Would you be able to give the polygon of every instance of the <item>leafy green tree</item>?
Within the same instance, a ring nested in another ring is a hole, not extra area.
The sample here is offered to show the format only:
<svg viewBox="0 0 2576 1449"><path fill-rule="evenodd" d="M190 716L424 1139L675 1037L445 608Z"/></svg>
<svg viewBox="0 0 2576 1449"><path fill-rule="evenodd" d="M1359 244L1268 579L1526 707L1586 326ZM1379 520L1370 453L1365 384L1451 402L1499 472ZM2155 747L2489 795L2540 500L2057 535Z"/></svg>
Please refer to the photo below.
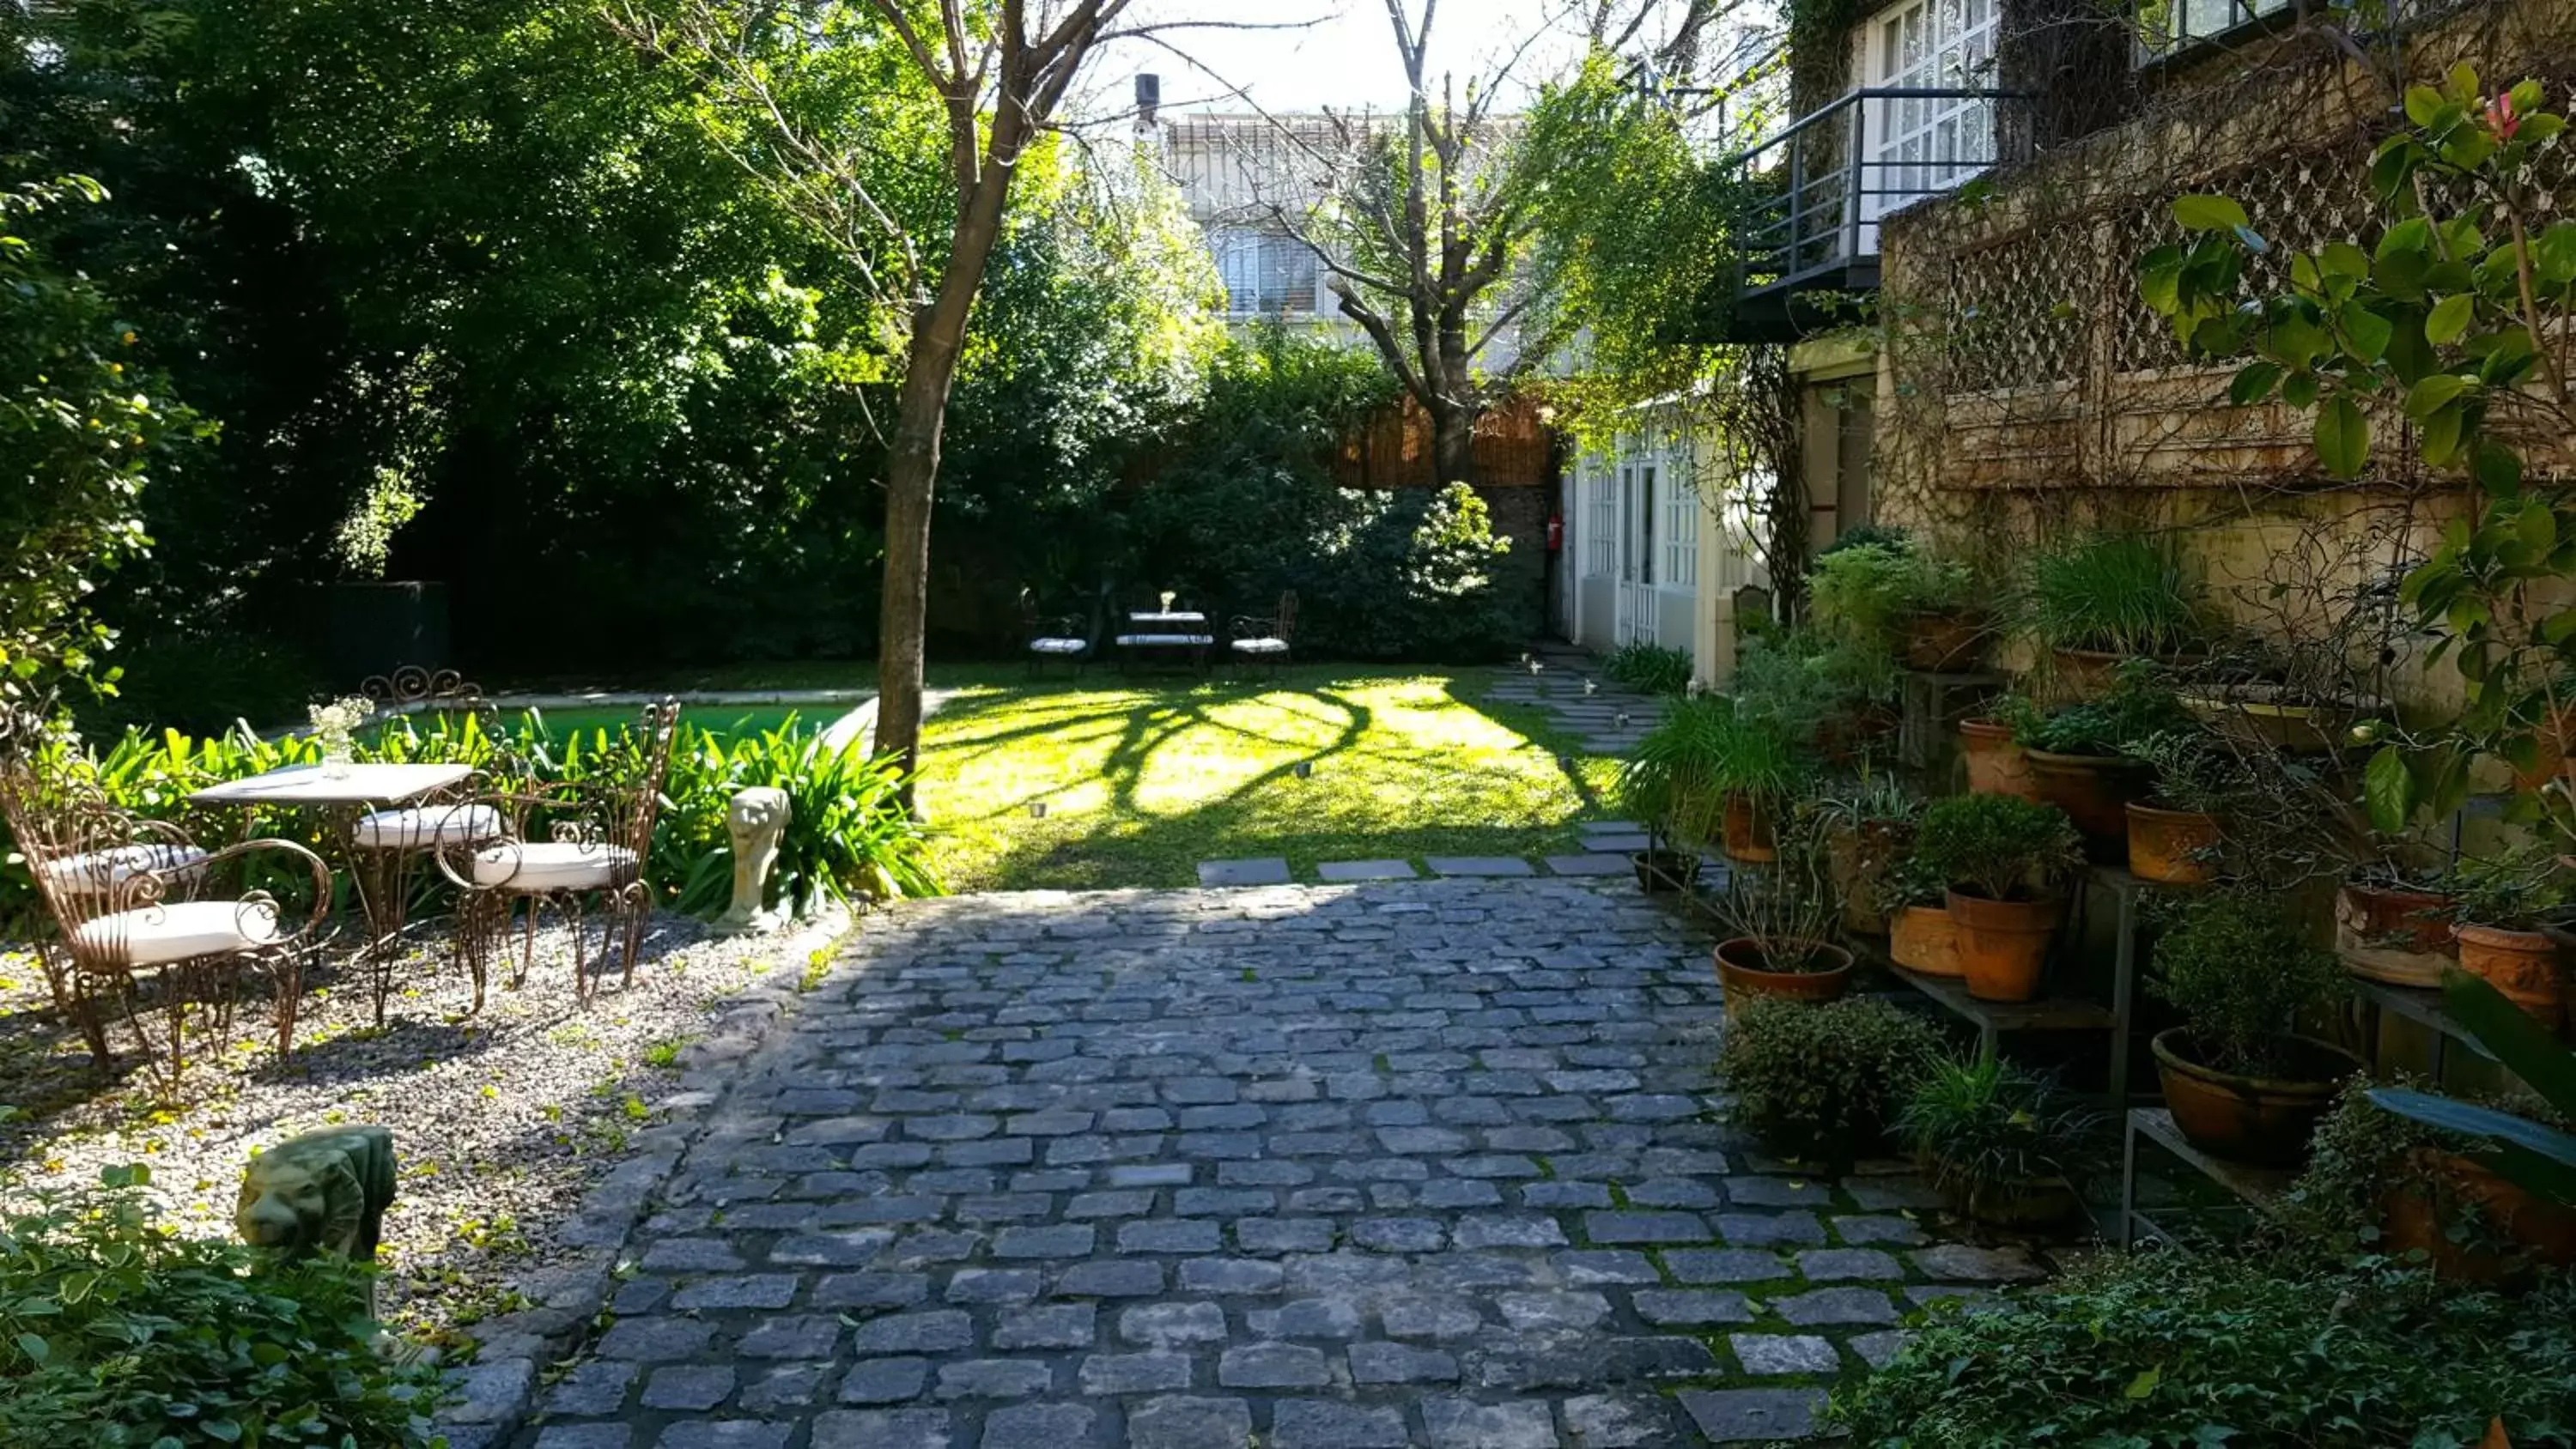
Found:
<svg viewBox="0 0 2576 1449"><path fill-rule="evenodd" d="M0 190L0 698L14 698L48 687L63 675L92 675L112 635L89 613L88 600L106 571L146 550L140 503L155 470L209 430L172 397L164 380L135 363L137 336L94 285L56 264L38 227L58 220L64 208L103 201L104 191L87 178L71 177Z"/></svg>

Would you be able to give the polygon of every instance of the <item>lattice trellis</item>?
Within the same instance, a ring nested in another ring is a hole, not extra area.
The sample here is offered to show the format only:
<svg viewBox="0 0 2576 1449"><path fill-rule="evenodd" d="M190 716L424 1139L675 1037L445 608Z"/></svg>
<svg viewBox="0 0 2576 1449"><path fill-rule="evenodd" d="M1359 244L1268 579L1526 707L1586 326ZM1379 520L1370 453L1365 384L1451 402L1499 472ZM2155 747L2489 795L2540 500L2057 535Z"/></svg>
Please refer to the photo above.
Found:
<svg viewBox="0 0 2576 1449"><path fill-rule="evenodd" d="M2092 295L2099 285L2100 260L2082 238L2090 224L2080 219L2070 225L2035 228L1990 245L1959 253L1950 258L1946 335L1947 391L1970 392L2023 388L2080 378L2086 366Z"/></svg>

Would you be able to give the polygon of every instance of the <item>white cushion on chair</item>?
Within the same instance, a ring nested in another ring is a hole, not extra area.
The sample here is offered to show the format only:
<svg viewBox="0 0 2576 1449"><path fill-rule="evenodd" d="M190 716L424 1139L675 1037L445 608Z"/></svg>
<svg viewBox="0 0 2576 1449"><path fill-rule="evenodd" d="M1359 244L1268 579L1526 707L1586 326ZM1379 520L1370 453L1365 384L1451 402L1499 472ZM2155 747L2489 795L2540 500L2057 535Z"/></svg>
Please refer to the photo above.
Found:
<svg viewBox="0 0 2576 1449"><path fill-rule="evenodd" d="M1273 636L1249 639L1237 639L1231 644L1234 651L1239 653L1261 655L1286 654L1290 648L1288 641Z"/></svg>
<svg viewBox="0 0 2576 1449"><path fill-rule="evenodd" d="M1193 634L1128 634L1117 636L1117 643L1122 647L1204 647L1214 643L1213 636Z"/></svg>
<svg viewBox="0 0 2576 1449"><path fill-rule="evenodd" d="M599 889L613 884L622 873L631 876L637 860L634 852L623 847L575 842L523 842L494 846L475 853L472 870L475 884L520 893Z"/></svg>
<svg viewBox="0 0 2576 1449"><path fill-rule="evenodd" d="M57 889L86 893L102 893L142 873L175 873L180 879L192 879L201 874L209 853L196 847L165 843L128 845L46 861L43 870L50 884Z"/></svg>
<svg viewBox="0 0 2576 1449"><path fill-rule="evenodd" d="M488 840L504 833L498 809L480 804L418 807L372 812L357 819L352 826L352 842L362 849L386 849Z"/></svg>
<svg viewBox="0 0 2576 1449"><path fill-rule="evenodd" d="M75 944L82 956L139 967L252 950L274 943L281 937L275 905L266 902L210 901L174 903L115 913L83 923L74 933Z"/></svg>
<svg viewBox="0 0 2576 1449"><path fill-rule="evenodd" d="M1031 653L1050 655L1073 655L1087 652L1088 642L1082 639L1049 637L1031 640L1029 647Z"/></svg>

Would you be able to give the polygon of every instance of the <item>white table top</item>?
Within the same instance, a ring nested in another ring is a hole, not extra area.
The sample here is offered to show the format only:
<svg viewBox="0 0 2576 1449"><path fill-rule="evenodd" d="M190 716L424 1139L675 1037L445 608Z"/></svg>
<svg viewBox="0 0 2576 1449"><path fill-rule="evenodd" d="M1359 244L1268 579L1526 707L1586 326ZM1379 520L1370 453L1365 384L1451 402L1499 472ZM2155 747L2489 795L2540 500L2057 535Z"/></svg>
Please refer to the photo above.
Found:
<svg viewBox="0 0 2576 1449"><path fill-rule="evenodd" d="M188 799L198 805L398 805L465 780L474 772L471 766L453 763L435 764L351 763L338 775L326 775L320 765L291 765L192 793Z"/></svg>
<svg viewBox="0 0 2576 1449"><path fill-rule="evenodd" d="M1189 611L1158 612L1154 611L1130 612L1128 617L1132 623L1145 624L1204 624L1208 618L1203 612Z"/></svg>

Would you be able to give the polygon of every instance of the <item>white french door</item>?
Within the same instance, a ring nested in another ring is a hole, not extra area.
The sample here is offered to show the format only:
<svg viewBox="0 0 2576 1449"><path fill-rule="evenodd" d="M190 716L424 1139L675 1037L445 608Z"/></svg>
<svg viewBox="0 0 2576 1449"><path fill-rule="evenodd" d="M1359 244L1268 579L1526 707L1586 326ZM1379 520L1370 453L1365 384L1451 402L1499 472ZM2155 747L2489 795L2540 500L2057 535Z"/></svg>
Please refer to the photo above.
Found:
<svg viewBox="0 0 2576 1449"><path fill-rule="evenodd" d="M1956 187L1991 165L1995 156L1995 115L1993 98L1952 97L1885 98L1868 103L1866 161L1861 178L1862 253L1877 252L1876 219L1921 197ZM1911 0L1874 19L1864 42L1867 82L1873 88L1992 89L1999 0Z"/></svg>
<svg viewBox="0 0 2576 1449"><path fill-rule="evenodd" d="M1659 612L1656 598L1657 528L1659 518L1658 465L1652 452L1621 462L1617 476L1618 501L1617 542L1619 556L1615 633L1618 643L1657 641Z"/></svg>

